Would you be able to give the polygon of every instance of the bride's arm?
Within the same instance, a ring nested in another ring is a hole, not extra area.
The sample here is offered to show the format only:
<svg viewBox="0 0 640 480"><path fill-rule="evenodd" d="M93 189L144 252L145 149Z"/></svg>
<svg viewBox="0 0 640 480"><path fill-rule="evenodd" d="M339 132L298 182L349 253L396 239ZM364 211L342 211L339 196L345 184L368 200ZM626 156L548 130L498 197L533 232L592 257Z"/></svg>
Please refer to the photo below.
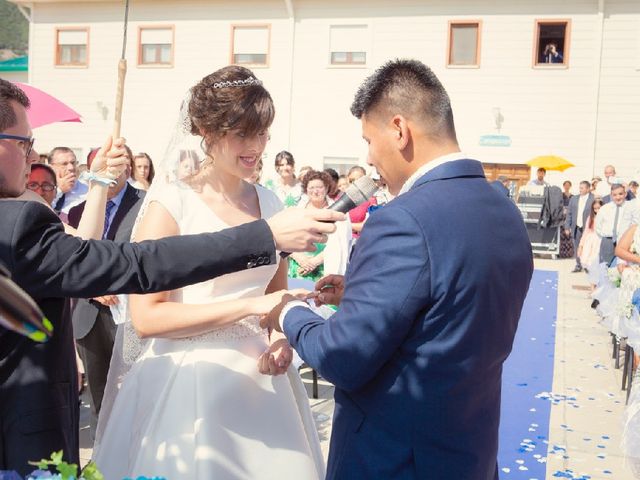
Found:
<svg viewBox="0 0 640 480"><path fill-rule="evenodd" d="M265 313L260 311L260 303L254 298L240 299L200 305L179 303L170 301L170 291L151 294L141 295L131 295L130 300L132 323L138 334L141 338L152 337L179 338L203 334L214 328L231 324L250 315ZM150 202L136 234L136 241L162 238L179 234L179 229L174 219L163 206L156 202ZM219 255L224 253L211 251L211 255Z"/></svg>
<svg viewBox="0 0 640 480"><path fill-rule="evenodd" d="M638 227L637 225L632 225L623 235L618 242L615 249L615 255L621 259L628 262L633 263L640 263L640 256L635 255L631 252L631 248L633 243L634 236Z"/></svg>

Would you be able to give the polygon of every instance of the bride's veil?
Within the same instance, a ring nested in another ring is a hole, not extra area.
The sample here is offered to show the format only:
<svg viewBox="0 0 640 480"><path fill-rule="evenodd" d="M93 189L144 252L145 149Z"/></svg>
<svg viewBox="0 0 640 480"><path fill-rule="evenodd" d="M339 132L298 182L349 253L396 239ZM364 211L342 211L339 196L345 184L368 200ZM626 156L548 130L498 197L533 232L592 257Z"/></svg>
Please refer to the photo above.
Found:
<svg viewBox="0 0 640 480"><path fill-rule="evenodd" d="M150 202L169 194L166 187L177 184L186 187L180 180L198 173L205 156L201 147L202 137L193 134L189 111L189 103L191 99L191 91L189 90L182 102L178 118L163 157L159 162L154 162L156 173L154 180L144 199L134 224L131 237L132 242L136 241L136 232ZM143 351L148 341L140 339L133 328L128 307L128 296L120 295L119 312L124 321L118 325L107 379L97 426L94 447L94 458L98 450L121 384L128 371Z"/></svg>

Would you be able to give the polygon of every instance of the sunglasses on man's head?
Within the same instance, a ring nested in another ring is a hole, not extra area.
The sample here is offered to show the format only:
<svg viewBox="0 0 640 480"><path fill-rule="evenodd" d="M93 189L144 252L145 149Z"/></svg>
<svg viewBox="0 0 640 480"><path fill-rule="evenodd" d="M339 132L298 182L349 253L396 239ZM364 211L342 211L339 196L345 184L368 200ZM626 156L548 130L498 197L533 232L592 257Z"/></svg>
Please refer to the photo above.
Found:
<svg viewBox="0 0 640 480"><path fill-rule="evenodd" d="M27 137L14 135L4 134L0 134L0 140L5 139L18 141L18 144L25 154L25 157L29 157L32 150L35 139L34 137Z"/></svg>

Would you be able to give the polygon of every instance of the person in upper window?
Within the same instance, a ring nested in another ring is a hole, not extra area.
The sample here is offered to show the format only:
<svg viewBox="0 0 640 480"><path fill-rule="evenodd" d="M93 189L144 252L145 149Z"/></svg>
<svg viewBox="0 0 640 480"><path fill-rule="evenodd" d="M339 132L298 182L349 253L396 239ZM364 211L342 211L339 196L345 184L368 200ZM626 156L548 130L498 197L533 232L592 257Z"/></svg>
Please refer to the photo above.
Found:
<svg viewBox="0 0 640 480"><path fill-rule="evenodd" d="M562 63L564 62L562 54L557 50L557 45L554 43L548 43L545 48L541 56L540 63Z"/></svg>

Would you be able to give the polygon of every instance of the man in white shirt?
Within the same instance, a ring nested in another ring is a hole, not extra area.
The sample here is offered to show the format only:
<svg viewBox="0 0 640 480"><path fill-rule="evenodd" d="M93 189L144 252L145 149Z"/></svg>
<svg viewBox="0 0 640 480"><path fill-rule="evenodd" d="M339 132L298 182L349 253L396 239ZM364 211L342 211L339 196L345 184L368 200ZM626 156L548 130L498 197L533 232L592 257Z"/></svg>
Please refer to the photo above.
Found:
<svg viewBox="0 0 640 480"><path fill-rule="evenodd" d="M625 228L626 190L624 186L620 184L615 184L611 186L611 197L612 201L602 206L596 217L596 232L601 237L600 262L610 263L615 256L614 252L618 239L624 234Z"/></svg>
<svg viewBox="0 0 640 480"><path fill-rule="evenodd" d="M545 186L549 186L549 182L548 184L544 179L546 174L546 169L542 168L538 168L536 175L536 179L531 180L528 185Z"/></svg>
<svg viewBox="0 0 640 480"><path fill-rule="evenodd" d="M585 227L590 214L592 204L594 200L594 196L590 191L590 183L587 181L582 181L579 186L579 195L571 197L567 210L567 217L565 223L565 229L567 234L572 236L574 244L574 248L576 263L573 272L580 272L582 269L581 261L577 253L579 244Z"/></svg>
<svg viewBox="0 0 640 480"><path fill-rule="evenodd" d="M612 165L606 165L604 168L604 182L599 182L596 189L596 193L603 198L604 203L610 202L610 198L609 196L611 187L613 182L612 181L616 176L616 168Z"/></svg>
<svg viewBox="0 0 640 480"><path fill-rule="evenodd" d="M51 152L49 156L49 163L56 173L57 177L57 194L53 202L54 209L59 215L63 221L67 221L69 210L80 203L85 199L88 189L87 185L78 181L78 164L75 153L69 147L56 147Z"/></svg>

